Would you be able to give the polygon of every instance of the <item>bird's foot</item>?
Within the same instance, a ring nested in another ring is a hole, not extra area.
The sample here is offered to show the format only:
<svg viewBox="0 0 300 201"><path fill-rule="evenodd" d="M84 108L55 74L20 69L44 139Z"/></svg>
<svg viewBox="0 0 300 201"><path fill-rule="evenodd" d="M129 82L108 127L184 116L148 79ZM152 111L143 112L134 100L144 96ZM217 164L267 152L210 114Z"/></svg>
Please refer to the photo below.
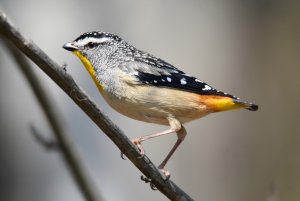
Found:
<svg viewBox="0 0 300 201"><path fill-rule="evenodd" d="M164 170L165 164L164 162L162 163L158 166L158 168L165 177L165 181L168 181L169 180L171 175L169 171L165 169Z"/></svg>
<svg viewBox="0 0 300 201"><path fill-rule="evenodd" d="M141 176L141 180L145 182L145 183L149 183L152 190L157 190L156 186L152 183L152 179L145 177L142 175Z"/></svg>
<svg viewBox="0 0 300 201"><path fill-rule="evenodd" d="M157 188L153 183L151 178L146 177L142 175L141 176L141 180L145 182L145 183L149 183L152 190L157 190ZM165 177L164 180L165 182L169 180L171 175L170 172L164 169L159 169Z"/></svg>
<svg viewBox="0 0 300 201"><path fill-rule="evenodd" d="M159 167L159 169L165 177L165 179L163 180L168 181L169 180L171 176L170 172L164 169L160 169Z"/></svg>
<svg viewBox="0 0 300 201"><path fill-rule="evenodd" d="M139 138L135 138L131 140L133 144L135 144L137 147L140 154L140 157L139 155L138 159L142 159L145 155L145 153L144 149L141 144L141 139ZM124 158L124 155L121 151L121 157L123 160L127 160Z"/></svg>
<svg viewBox="0 0 300 201"><path fill-rule="evenodd" d="M137 158L139 159L143 158L145 154L144 148L142 147L141 143L141 139L139 138L135 138L131 140L133 144L135 144L137 147L140 153L140 156Z"/></svg>

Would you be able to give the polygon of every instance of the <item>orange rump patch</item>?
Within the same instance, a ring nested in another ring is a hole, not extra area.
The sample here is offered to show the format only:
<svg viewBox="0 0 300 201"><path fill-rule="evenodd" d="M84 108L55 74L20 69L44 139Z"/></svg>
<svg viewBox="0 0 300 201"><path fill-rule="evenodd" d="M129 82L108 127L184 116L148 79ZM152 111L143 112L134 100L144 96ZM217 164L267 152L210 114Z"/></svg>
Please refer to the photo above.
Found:
<svg viewBox="0 0 300 201"><path fill-rule="evenodd" d="M236 103L232 98L228 97L221 96L207 95L199 95L199 100L202 104L206 105L209 110L216 112L230 110L244 108L246 107L246 105L241 103Z"/></svg>

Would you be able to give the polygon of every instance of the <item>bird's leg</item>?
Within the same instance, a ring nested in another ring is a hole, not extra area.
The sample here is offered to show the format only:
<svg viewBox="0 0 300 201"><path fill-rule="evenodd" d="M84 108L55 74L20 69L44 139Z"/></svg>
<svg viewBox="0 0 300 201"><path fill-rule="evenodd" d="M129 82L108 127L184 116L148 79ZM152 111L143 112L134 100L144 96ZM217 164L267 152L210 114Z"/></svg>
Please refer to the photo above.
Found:
<svg viewBox="0 0 300 201"><path fill-rule="evenodd" d="M139 150L141 155L143 156L145 153L144 149L141 144L142 142L147 140L153 138L176 132L176 130L172 128L169 129L165 131L153 134L140 137L136 138L135 138L131 141L137 146Z"/></svg>
<svg viewBox="0 0 300 201"><path fill-rule="evenodd" d="M184 127L182 126L180 130L178 131L177 132L178 139L177 140L175 144L172 148L171 150L166 157L158 167L163 172L168 179L170 177L170 173L166 170L164 168L168 161L179 146L183 141L187 133Z"/></svg>
<svg viewBox="0 0 300 201"><path fill-rule="evenodd" d="M181 128L181 123L176 119L172 117L167 117L168 120L170 125L170 129L169 129L165 131L153 134L140 137L133 139L132 142L137 146L140 151L140 154L143 156L145 153L144 149L141 144L142 142L147 140L153 138L161 136L168 134L174 133L180 130Z"/></svg>
<svg viewBox="0 0 300 201"><path fill-rule="evenodd" d="M144 148L142 147L141 143L146 140L168 134L175 133L176 131L178 138L178 140L177 141L167 156L163 161L158 167L168 178L170 175L171 174L167 171L163 169L170 158L180 144L182 142L186 135L186 131L185 129L178 120L172 117L168 117L167 119L168 119L170 125L170 129L169 129L165 131L154 134L148 135L133 139L132 141L138 148L139 149L142 156L145 154Z"/></svg>

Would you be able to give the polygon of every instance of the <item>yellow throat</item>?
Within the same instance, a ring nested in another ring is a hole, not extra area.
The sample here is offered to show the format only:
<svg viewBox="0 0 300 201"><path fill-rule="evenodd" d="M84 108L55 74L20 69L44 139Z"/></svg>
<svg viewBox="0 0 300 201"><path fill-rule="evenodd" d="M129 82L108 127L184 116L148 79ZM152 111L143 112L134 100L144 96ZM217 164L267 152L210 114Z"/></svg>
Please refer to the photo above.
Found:
<svg viewBox="0 0 300 201"><path fill-rule="evenodd" d="M73 51L73 53L79 58L94 81L97 87L100 92L104 89L103 88L99 82L96 78L96 73L92 65L89 60L85 57L77 50Z"/></svg>

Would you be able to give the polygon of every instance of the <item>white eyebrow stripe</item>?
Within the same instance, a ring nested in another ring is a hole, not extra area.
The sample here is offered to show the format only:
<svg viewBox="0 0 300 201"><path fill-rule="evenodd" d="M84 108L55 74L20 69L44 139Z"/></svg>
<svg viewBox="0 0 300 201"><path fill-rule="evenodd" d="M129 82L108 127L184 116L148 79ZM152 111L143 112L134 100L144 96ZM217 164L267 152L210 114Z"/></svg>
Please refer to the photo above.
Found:
<svg viewBox="0 0 300 201"><path fill-rule="evenodd" d="M83 39L82 39L76 42L78 45L79 46L83 46L91 42L94 43L102 43L110 39L108 38L96 38L88 37Z"/></svg>

